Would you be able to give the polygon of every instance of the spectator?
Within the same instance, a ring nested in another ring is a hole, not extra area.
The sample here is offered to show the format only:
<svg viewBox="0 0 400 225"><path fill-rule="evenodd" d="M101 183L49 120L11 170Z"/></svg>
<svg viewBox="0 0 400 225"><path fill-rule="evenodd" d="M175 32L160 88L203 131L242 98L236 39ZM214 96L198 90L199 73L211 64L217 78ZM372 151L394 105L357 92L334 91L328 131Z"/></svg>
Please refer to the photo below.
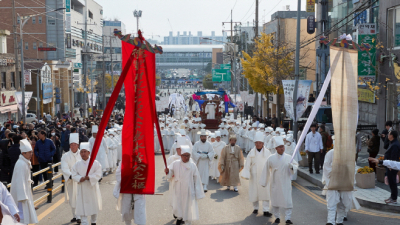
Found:
<svg viewBox="0 0 400 225"><path fill-rule="evenodd" d="M68 152L69 150L69 136L71 132L70 129L70 125L68 125L62 128L63 130L61 134L61 145L63 149L64 152Z"/></svg>
<svg viewBox="0 0 400 225"><path fill-rule="evenodd" d="M36 143L34 151L34 153L38 158L41 169L48 167L48 164L53 162L53 157L56 151L55 145L54 144L51 140L46 138L47 135L45 131L44 132L43 130L39 132L39 139ZM46 181L47 179L47 173L43 173L44 180Z"/></svg>
<svg viewBox="0 0 400 225"><path fill-rule="evenodd" d="M5 139L6 138L5 133L6 129L7 130L11 131L12 129L11 124L7 123L5 123L3 128L4 132L2 130L2 133L0 135L0 139Z"/></svg>
<svg viewBox="0 0 400 225"><path fill-rule="evenodd" d="M392 123L393 125L392 121L387 121L385 124L385 128L387 129L383 130L383 131L381 135L382 140L384 143L384 148L385 150L388 149L390 142L388 138L388 134L392 131Z"/></svg>
<svg viewBox="0 0 400 225"><path fill-rule="evenodd" d="M398 138L398 132L393 130L391 130L387 137L388 137L389 143L390 141L389 146L384 156L384 160L386 160L399 161L400 153L400 144L397 138ZM386 168L386 173L388 180L389 185L391 192L391 197L385 200L387 204L391 203L395 204L397 203L398 191L396 178L398 173L398 170L397 170Z"/></svg>
<svg viewBox="0 0 400 225"><path fill-rule="evenodd" d="M11 178L10 173L11 175L10 168L10 159L8 154L8 150L9 148L12 144L12 140L11 140L15 134L9 130L6 130L5 132L6 138L0 141L0 146L1 150L0 161L1 175L0 180L3 182L11 183Z"/></svg>
<svg viewBox="0 0 400 225"><path fill-rule="evenodd" d="M273 117L271 119L271 124L275 124L275 128L278 124L278 117L277 119L276 114L273 114Z"/></svg>
<svg viewBox="0 0 400 225"><path fill-rule="evenodd" d="M325 129L326 129L324 125L320 125L319 130L320 134L322 138L322 141L323 149L321 153L320 160L320 164L321 170L323 169L324 161L327 150L328 147L332 147L331 146L327 146L327 142L329 137L329 135L326 131Z"/></svg>
<svg viewBox="0 0 400 225"><path fill-rule="evenodd" d="M359 152L361 151L362 147L361 134L359 129L357 129L356 138L356 161L357 163Z"/></svg>
<svg viewBox="0 0 400 225"><path fill-rule="evenodd" d="M31 159L32 171L34 173L40 170L40 165L38 159L34 153ZM38 137L36 136L31 136L30 138L32 149L35 149L36 142L38 141ZM39 184L39 180L41 180L41 173L40 175L34 176L32 179L34 183L33 186L37 186Z"/></svg>
<svg viewBox="0 0 400 225"><path fill-rule="evenodd" d="M9 168L11 178L12 176L16 162L17 162L21 153L20 148L20 142L23 138L19 135L14 135L11 141L12 143L8 150L8 155L10 162L10 166Z"/></svg>
<svg viewBox="0 0 400 225"><path fill-rule="evenodd" d="M315 169L317 174L319 174L320 166L320 157L324 147L323 148L322 138L320 134L321 133L316 132L316 124L312 124L311 127L311 132L307 134L306 139L305 148L307 155L308 153L308 157L309 171L311 175L313 172L312 165L314 160L314 167Z"/></svg>
<svg viewBox="0 0 400 225"><path fill-rule="evenodd" d="M380 140L378 135L379 131L378 129L374 129L372 132L372 138L367 141L369 157L375 158L378 155L379 151L380 144ZM376 171L376 164L373 162L369 161L369 166L374 169L375 173Z"/></svg>
<svg viewBox="0 0 400 225"><path fill-rule="evenodd" d="M52 121L52 117L49 111L46 115L46 119L49 123L50 122Z"/></svg>
<svg viewBox="0 0 400 225"><path fill-rule="evenodd" d="M59 140L59 135L57 135L55 130L54 128L51 132L51 138L50 138L53 142L56 148L55 153L53 157L53 163L55 164L61 161L61 158L62 154L60 149L61 145L60 138ZM58 174L58 166L54 168L55 175L57 172Z"/></svg>
<svg viewBox="0 0 400 225"><path fill-rule="evenodd" d="M308 102L310 103L314 103L315 101L315 96L314 98L313 94L309 94L309 97Z"/></svg>

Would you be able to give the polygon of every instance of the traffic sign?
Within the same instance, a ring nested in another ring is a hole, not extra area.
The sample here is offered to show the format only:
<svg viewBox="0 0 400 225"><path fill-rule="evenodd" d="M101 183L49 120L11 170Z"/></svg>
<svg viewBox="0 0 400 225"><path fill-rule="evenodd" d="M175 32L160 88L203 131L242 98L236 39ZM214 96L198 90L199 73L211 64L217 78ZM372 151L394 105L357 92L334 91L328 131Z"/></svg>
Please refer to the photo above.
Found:
<svg viewBox="0 0 400 225"><path fill-rule="evenodd" d="M231 75L229 70L227 69L213 69L212 72L212 81L215 82L227 81L231 81Z"/></svg>
<svg viewBox="0 0 400 225"><path fill-rule="evenodd" d="M220 69L225 69L230 70L231 69L231 65L229 64L221 64L220 67Z"/></svg>

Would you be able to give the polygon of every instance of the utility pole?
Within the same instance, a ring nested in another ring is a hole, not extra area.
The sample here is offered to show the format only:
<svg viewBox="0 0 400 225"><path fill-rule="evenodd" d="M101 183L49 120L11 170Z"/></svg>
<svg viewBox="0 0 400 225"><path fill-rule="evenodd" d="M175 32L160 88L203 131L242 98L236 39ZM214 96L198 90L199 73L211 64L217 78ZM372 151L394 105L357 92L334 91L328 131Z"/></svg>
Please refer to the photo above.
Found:
<svg viewBox="0 0 400 225"><path fill-rule="evenodd" d="M298 86L299 76L299 70L300 50L300 24L301 4L301 0L298 0L297 17L297 24L296 39L296 43L295 62L295 87L293 97L293 113L294 111L293 132L294 140L298 141L297 140L297 135L298 127L296 111L297 99Z"/></svg>
<svg viewBox="0 0 400 225"><path fill-rule="evenodd" d="M258 13L259 9L258 11L259 2L260 1L256 0L255 13L255 33L254 42L258 37ZM258 99L259 97L257 91L255 94L255 114L258 115L259 107L258 103ZM279 108L279 104L278 102L278 106ZM262 105L262 100L261 103ZM262 99L262 96L261 97Z"/></svg>
<svg viewBox="0 0 400 225"><path fill-rule="evenodd" d="M87 90L86 86L87 74L88 67L87 66L87 0L85 0L84 12L83 17L84 15L84 39L83 58L82 58L84 62L83 65L84 77L83 82L84 92L83 96L84 110L84 117L86 117L88 108L87 107L87 95L86 90Z"/></svg>
<svg viewBox="0 0 400 225"><path fill-rule="evenodd" d="M102 91L102 96L103 104L102 102L103 108L104 111L105 109L106 104L106 100L105 93L106 93L105 86L105 72L106 74L105 67L105 60L104 51L105 37L103 34L102 42L103 48L102 50L103 54L102 52L103 64L102 68L103 70L103 74Z"/></svg>
<svg viewBox="0 0 400 225"><path fill-rule="evenodd" d="M13 28L14 36L13 34L14 40L14 45L15 63L15 73L17 78L18 78L18 74L17 76L19 70L18 69L19 62L18 57L18 46L17 29L16 20L17 20L16 16L15 7L15 0L13 0L12 3L12 14ZM17 82L18 84L18 79ZM21 23L21 20L20 21Z"/></svg>
<svg viewBox="0 0 400 225"><path fill-rule="evenodd" d="M112 36L110 36L110 49L111 65L111 69L110 67L111 71L111 92L113 91L114 87L114 81L113 76L114 78L113 65L113 56L112 41Z"/></svg>

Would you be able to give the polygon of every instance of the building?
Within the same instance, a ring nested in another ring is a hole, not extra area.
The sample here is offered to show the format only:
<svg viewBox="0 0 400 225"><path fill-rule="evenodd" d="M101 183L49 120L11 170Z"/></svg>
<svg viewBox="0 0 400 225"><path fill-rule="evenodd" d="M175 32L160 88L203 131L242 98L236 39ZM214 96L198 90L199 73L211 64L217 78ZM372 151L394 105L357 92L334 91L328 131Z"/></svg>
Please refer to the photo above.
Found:
<svg viewBox="0 0 400 225"><path fill-rule="evenodd" d="M297 12L287 11L278 11L271 15L271 21L263 25L263 32L267 34L273 34L273 39L274 43L278 48L280 44L288 46L286 48L295 49L296 41L296 35L297 29L292 29L297 26ZM315 81L315 62L316 52L315 45L312 43L300 49L300 80L310 80ZM269 111L267 111L267 101L263 101L263 116L275 114L279 117L284 111L284 100L283 95L269 95ZM306 30L307 26L307 17L311 13L301 12L300 40L308 40L314 38L315 34L308 34ZM312 91L314 86L316 85L312 85Z"/></svg>
<svg viewBox="0 0 400 225"><path fill-rule="evenodd" d="M165 36L163 42L161 43L163 46L168 45L200 45L198 44L207 45L220 45L222 41L223 42L226 42L227 36L226 32L222 32L222 36L216 36L214 31L211 32L211 35L207 35L203 36L202 30L197 32L197 36L193 36L190 31L188 32L184 31L182 35L181 35L179 31L178 31L176 36L173 36L173 31L169 31L169 36ZM206 38L208 39L203 39ZM213 40L208 40L211 39Z"/></svg>

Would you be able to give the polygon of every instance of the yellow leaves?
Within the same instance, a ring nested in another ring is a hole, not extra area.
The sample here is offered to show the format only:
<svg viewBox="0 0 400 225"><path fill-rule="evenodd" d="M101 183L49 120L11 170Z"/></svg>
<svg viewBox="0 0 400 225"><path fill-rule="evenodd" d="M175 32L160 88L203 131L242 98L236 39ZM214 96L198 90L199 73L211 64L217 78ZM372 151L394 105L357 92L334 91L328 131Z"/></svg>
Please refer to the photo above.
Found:
<svg viewBox="0 0 400 225"><path fill-rule="evenodd" d="M389 78L386 78L386 82L390 80Z"/></svg>

